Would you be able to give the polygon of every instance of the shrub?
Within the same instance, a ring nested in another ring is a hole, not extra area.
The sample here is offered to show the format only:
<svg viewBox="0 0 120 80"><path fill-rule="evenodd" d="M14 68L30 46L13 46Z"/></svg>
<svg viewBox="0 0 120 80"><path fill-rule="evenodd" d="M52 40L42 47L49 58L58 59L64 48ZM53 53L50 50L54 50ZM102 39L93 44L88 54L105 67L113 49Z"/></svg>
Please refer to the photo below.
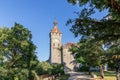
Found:
<svg viewBox="0 0 120 80"><path fill-rule="evenodd" d="M43 75L47 74L51 75L60 74L64 74L64 69L63 65L59 64L51 64L47 62L41 62L37 65L36 70L37 74L39 75Z"/></svg>
<svg viewBox="0 0 120 80"><path fill-rule="evenodd" d="M64 74L64 69L63 65L59 64L52 64L53 69L52 67L52 72L53 76L55 74Z"/></svg>
<svg viewBox="0 0 120 80"><path fill-rule="evenodd" d="M89 71L89 67L87 66L83 66L79 68L79 71Z"/></svg>

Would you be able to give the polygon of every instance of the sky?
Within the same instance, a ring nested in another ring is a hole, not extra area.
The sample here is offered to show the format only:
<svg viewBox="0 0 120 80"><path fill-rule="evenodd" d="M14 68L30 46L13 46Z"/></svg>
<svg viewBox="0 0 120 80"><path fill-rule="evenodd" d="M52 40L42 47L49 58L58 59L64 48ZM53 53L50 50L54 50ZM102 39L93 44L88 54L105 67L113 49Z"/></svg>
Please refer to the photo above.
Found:
<svg viewBox="0 0 120 80"><path fill-rule="evenodd" d="M50 45L49 47L50 42L49 35L50 32L53 27L53 21L56 19L58 23L58 27L62 33L62 43L65 44L68 42L78 42L80 37L75 38L73 33L68 30L72 27L70 25L66 26L66 24L67 20L71 18L71 19L76 17L76 14L74 14L74 11L79 11L82 9L77 6L78 5L74 6L66 1L68 0L0 0L0 27L13 27L15 22L16 22L22 25L26 28L28 28L31 32L33 36L32 40L33 42L37 47L36 52L37 52L37 56L39 61L46 61L49 57L50 49L49 51ZM93 15L93 17L96 17L100 19L107 14L107 11L104 11L101 13L98 12L97 14Z"/></svg>

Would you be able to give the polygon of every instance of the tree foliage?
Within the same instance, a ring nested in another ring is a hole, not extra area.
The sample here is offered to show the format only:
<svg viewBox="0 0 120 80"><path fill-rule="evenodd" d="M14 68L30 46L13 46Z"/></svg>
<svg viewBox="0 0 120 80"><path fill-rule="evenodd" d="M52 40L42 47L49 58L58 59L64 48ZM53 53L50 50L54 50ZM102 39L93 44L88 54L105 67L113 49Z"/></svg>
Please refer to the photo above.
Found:
<svg viewBox="0 0 120 80"><path fill-rule="evenodd" d="M47 74L52 75L60 74L64 74L64 69L62 65L60 64L51 64L47 62L41 62L37 65L36 70L37 74L39 75L43 75Z"/></svg>
<svg viewBox="0 0 120 80"><path fill-rule="evenodd" d="M75 57L79 62L83 62L83 65L85 63L86 65L86 63L92 67L98 66L102 64L103 62L102 61L104 57L104 53L105 53L103 48L102 47L102 46L99 42L99 44L94 42L90 40L88 41L83 41L85 42L82 41L78 43L80 45L76 47L75 47L73 46L71 49L72 53L73 51L73 49L72 51L73 47L77 49L76 50L75 52L74 50L75 56Z"/></svg>
<svg viewBox="0 0 120 80"><path fill-rule="evenodd" d="M73 23L72 24L72 26L70 30L74 33L76 37L80 35L81 36L82 36L81 40L85 40L89 37L93 37L93 39L94 41L100 43L98 42L103 42L103 44L106 48L107 54L106 59L109 61L115 62L113 63L118 66L116 68L117 78L116 76L117 80L118 80L119 70L120 66L120 56L119 52L120 48L119 45L120 47L120 0L68 0L68 2L74 4L72 5L76 5L76 4L80 6L82 10L80 12L76 12L78 16L77 18L68 20L67 24ZM101 11L108 10L108 15L107 15L101 20L97 18L93 18L92 15L96 14L96 11L103 12Z"/></svg>
<svg viewBox="0 0 120 80"><path fill-rule="evenodd" d="M4 74L2 74L0 75L2 80L15 80L17 78L23 80L27 80L27 79L29 75L29 71L30 73L33 69L34 71L35 66L36 66L38 61L37 60L36 54L35 53L36 47L31 40L32 39L32 35L30 31L26 28L25 29L22 25L15 23L14 27L8 28L0 28L0 69L1 67L0 72Z"/></svg>
<svg viewBox="0 0 120 80"><path fill-rule="evenodd" d="M69 23L73 22L74 24L72 26L71 31L76 35L74 36L78 36L79 34L85 37L86 36L91 36L91 35L95 37L95 39L100 40L104 40L102 41L107 42L116 41L119 37L120 39L120 35L119 31L120 29L119 27L120 23L119 19L120 20L119 8L116 8L116 6L120 7L119 2L120 1L110 0L84 0L85 1L81 0L68 0L68 2L71 2L73 4L79 4L81 6L87 5L87 7L84 7L80 13L78 11L78 18L68 20L68 24ZM100 11L102 11L106 9L109 11L109 16L105 16L107 17L105 18L110 17L112 18L100 20L96 18L92 18L91 15L95 14L96 10L96 9Z"/></svg>
<svg viewBox="0 0 120 80"><path fill-rule="evenodd" d="M95 42L91 39L89 39L86 41L87 40L83 41L81 40L78 44L77 46L72 46L70 50L74 55L75 58L78 63L82 63L83 66L86 67L84 65L88 65L86 66L88 69L87 69L89 72L90 73L89 67L90 68L91 67L100 67L100 73L101 77L103 77L104 79L103 69L101 68L103 64L105 64L104 60L105 62L105 51L102 46L102 42L96 43L98 42Z"/></svg>

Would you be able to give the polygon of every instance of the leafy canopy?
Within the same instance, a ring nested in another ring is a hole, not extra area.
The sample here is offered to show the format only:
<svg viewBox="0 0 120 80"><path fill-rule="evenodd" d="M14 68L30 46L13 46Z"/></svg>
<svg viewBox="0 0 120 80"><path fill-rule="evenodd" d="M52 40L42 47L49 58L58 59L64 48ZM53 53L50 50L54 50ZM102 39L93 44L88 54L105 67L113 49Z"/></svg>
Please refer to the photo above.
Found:
<svg viewBox="0 0 120 80"><path fill-rule="evenodd" d="M120 2L119 0L115 1L117 0L69 0L67 1L73 4L73 5L78 4L83 7L82 11L77 13L78 14L78 18L68 20L68 22L66 23L70 24L68 23L73 23L71 30L75 35L77 37L78 35L82 35L83 39L84 38L87 36L92 36L97 40L102 40L106 43L107 42L111 42L115 41L114 42L120 38L120 32L119 34L120 29L119 24L120 26ZM91 15L94 15L96 11L97 10L102 11L107 9L109 15L108 15L101 20L99 20L96 18L92 18ZM87 5L87 7L84 6Z"/></svg>
<svg viewBox="0 0 120 80"><path fill-rule="evenodd" d="M15 23L15 25L14 26L10 28L5 28L7 27L0 28L0 71L2 74L0 76L2 80L13 80L17 78L21 80L27 80L29 74L28 73L32 72L37 64L37 58L35 53L36 47L31 40L32 39L32 35L30 31L26 28L23 28L25 27L19 24Z"/></svg>
<svg viewBox="0 0 120 80"><path fill-rule="evenodd" d="M68 20L67 24L73 23L72 24L72 26L70 30L73 32L76 37L80 35L81 36L82 36L81 40L86 40L90 39L87 37L93 38L91 39L97 43L102 42L103 42L102 45L104 45L106 47L107 55L105 60L112 61L116 67L116 79L119 80L119 76L120 60L120 53L119 55L120 47L120 0L68 0L68 2L73 4L74 5L78 4L82 9L81 12L77 12L78 17L77 18ZM108 10L108 15L106 15L102 20L96 19L98 18L94 18L90 15L94 15L96 13L96 9L97 10L101 12L104 10ZM88 48L88 49L84 51L87 51L92 48ZM101 55L99 55L98 57L99 59ZM90 52L92 51L94 50L90 50ZM85 47L83 50L86 49ZM88 52L87 52L87 53L91 54ZM87 45L82 45L85 46ZM92 55L94 54L93 52ZM94 49L96 49L95 47Z"/></svg>

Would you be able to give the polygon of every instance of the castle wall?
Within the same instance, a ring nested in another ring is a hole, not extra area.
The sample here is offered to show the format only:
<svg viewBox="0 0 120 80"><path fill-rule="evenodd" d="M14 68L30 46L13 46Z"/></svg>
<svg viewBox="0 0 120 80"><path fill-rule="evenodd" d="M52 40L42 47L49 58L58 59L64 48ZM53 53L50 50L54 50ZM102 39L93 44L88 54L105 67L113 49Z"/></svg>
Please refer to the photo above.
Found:
<svg viewBox="0 0 120 80"><path fill-rule="evenodd" d="M74 59L73 55L69 52L69 49L63 48L63 62L65 66L65 69L69 71L72 70L73 72L75 64L74 63Z"/></svg>
<svg viewBox="0 0 120 80"><path fill-rule="evenodd" d="M56 63L60 64L63 63L64 65L64 69L69 71L74 70L74 65L75 67L74 61L74 57L73 56L69 51L69 49L73 43L68 43L62 46L62 34L58 28L57 26L57 22L55 20L54 22L54 26L50 33L50 55L49 59L50 63Z"/></svg>

